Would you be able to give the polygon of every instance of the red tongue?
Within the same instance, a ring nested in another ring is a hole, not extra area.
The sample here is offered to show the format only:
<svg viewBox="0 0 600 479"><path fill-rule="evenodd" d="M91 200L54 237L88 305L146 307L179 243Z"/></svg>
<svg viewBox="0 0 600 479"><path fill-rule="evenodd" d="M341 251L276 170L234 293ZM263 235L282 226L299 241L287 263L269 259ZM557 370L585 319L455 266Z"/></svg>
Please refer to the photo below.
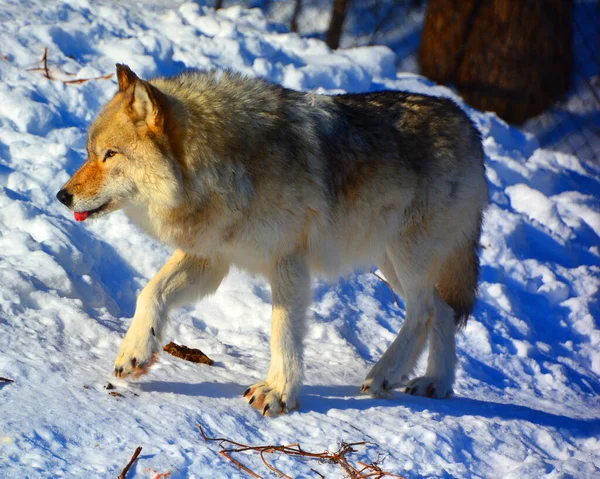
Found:
<svg viewBox="0 0 600 479"><path fill-rule="evenodd" d="M74 216L75 220L80 222L85 220L88 216L88 212L74 212Z"/></svg>

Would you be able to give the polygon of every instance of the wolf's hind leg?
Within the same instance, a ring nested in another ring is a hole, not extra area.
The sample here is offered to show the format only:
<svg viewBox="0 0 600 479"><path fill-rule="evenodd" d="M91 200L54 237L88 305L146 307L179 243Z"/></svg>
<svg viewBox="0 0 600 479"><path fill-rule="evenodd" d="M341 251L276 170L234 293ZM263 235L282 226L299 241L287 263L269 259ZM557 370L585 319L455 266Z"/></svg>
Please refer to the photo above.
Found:
<svg viewBox="0 0 600 479"><path fill-rule="evenodd" d="M398 335L380 359L369 372L361 388L362 392L377 396L386 395L390 390L400 386L408 375L412 372L417 361L423 350L426 341L428 324L431 318L432 312L428 306L429 300L427 290L413 293L408 289L406 303L406 318Z"/></svg>
<svg viewBox="0 0 600 479"><path fill-rule="evenodd" d="M390 390L403 384L406 378L412 371L425 345L427 337L427 332L433 311L433 286L427 284L421 275L399 274L401 264L391 261L389 254L380 268L394 289L406 299L406 317L399 334L368 374L361 388L362 392L378 396L387 395Z"/></svg>
<svg viewBox="0 0 600 479"><path fill-rule="evenodd" d="M435 305L435 314L429 330L429 352L428 363L425 376L416 378L409 382L406 391L411 394L440 398L451 396L455 373L456 357L454 311L441 297L436 289L434 297Z"/></svg>
<svg viewBox="0 0 600 479"><path fill-rule="evenodd" d="M130 375L136 377L146 373L151 365L157 360L160 347L159 341L166 322L169 309L193 299L199 298L215 291L228 271L228 264L214 259L204 259L195 257L178 250L174 254L142 291L137 300L135 315L125 336L114 364L114 372L117 377L124 377Z"/></svg>
<svg viewBox="0 0 600 479"><path fill-rule="evenodd" d="M311 297L309 273L304 256L300 254L293 254L278 261L274 268L271 279L273 301L271 339L271 361L267 379L248 388L244 395L251 405L265 415L275 415L298 408L298 396L303 374L303 341L306 312Z"/></svg>

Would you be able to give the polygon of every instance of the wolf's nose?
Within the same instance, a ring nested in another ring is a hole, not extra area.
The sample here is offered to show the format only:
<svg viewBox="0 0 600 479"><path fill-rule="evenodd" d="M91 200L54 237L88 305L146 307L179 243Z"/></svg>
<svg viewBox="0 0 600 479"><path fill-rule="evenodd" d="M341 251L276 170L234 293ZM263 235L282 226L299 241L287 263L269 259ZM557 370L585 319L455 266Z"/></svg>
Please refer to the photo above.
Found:
<svg viewBox="0 0 600 479"><path fill-rule="evenodd" d="M69 193L64 189L61 189L57 194L56 196L58 200L66 206L69 207L71 204L73 199L73 195Z"/></svg>

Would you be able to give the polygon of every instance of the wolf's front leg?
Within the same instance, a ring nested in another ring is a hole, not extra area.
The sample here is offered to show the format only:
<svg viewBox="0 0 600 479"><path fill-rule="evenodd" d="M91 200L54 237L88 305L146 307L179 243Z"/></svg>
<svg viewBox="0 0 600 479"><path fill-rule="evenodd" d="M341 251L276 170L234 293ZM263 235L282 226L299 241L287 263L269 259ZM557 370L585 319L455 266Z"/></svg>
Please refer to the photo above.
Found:
<svg viewBox="0 0 600 479"><path fill-rule="evenodd" d="M273 305L272 314L271 343L271 361L267 379L248 388L244 395L251 405L265 415L275 415L298 408L298 396L303 374L303 339L305 327L306 310L310 301L310 279L305 257L301 254L292 254L278 261L274 268L271 279Z"/></svg>
<svg viewBox="0 0 600 479"><path fill-rule="evenodd" d="M149 367L158 359L161 335L165 326L169 309L191 300L213 293L217 288L228 271L228 265L217 259L208 259L198 258L177 250L169 260L138 296L135 315L122 343L114 367L114 372L117 377L124 377L130 375L137 377L147 372Z"/></svg>

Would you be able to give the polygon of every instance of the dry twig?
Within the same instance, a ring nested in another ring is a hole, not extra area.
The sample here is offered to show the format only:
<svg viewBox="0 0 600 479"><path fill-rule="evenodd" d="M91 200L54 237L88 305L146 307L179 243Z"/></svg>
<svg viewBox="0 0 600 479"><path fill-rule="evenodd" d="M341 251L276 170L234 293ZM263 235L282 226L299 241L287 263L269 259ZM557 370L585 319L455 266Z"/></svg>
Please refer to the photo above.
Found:
<svg viewBox="0 0 600 479"><path fill-rule="evenodd" d="M138 446L140 447L137 447L129 462L122 471L118 479L125 479L127 474L129 470L137 459L142 450L142 446Z"/></svg>
<svg viewBox="0 0 600 479"><path fill-rule="evenodd" d="M54 80L50 74L48 67L48 49L47 46L44 50L44 54L41 61L42 65L42 67L36 67L27 69L26 71L43 71L44 73L44 77L50 80Z"/></svg>
<svg viewBox="0 0 600 479"><path fill-rule="evenodd" d="M255 473L238 461L230 456L227 451L223 450L219 453L228 459L241 469L243 470L252 476L261 479L263 477Z"/></svg>
<svg viewBox="0 0 600 479"><path fill-rule="evenodd" d="M65 84L79 84L91 81L109 79L113 77L115 75L111 73L103 76L88 78L79 79L71 80L63 80L64 85Z"/></svg>
<svg viewBox="0 0 600 479"><path fill-rule="evenodd" d="M46 47L44 51L44 54L42 60L43 65L44 75L47 79L51 80L53 79L50 75L48 67L48 48Z"/></svg>
<svg viewBox="0 0 600 479"><path fill-rule="evenodd" d="M268 468L279 476L288 479L292 479L290 476L279 470L267 461L265 457L265 453L279 453L291 456L298 456L336 464L343 468L347 476L352 479L394 477L403 479L402 476L383 471L377 463L368 464L359 462L363 469L358 469L349 462L346 455L355 451L354 447L370 444L366 441L351 443L342 443L340 449L336 452L326 451L319 453L304 451L299 444L252 446L243 444L224 438L211 438L206 435L201 424L197 424L204 440L208 442L219 442L222 449L219 453L229 459L240 468L254 477L258 478L262 477L233 458L230 454L248 451L258 451L263 462ZM236 448L225 448L223 444L231 444ZM318 476L325 477L312 469Z"/></svg>
<svg viewBox="0 0 600 479"><path fill-rule="evenodd" d="M0 377L0 382L12 383L15 381L13 380L8 378L2 377Z"/></svg>
<svg viewBox="0 0 600 479"><path fill-rule="evenodd" d="M50 73L48 65L48 50L47 46L44 50L44 54L41 61L42 66L27 69L26 71L44 71L43 76L50 80L57 80ZM81 84L90 81L110 79L115 75L113 73L97 77L79 79L69 80L61 80L65 84ZM66 73L66 75L73 75L70 73Z"/></svg>
<svg viewBox="0 0 600 479"><path fill-rule="evenodd" d="M396 295L391 284L385 279L379 275L374 271L372 271L372 274L385 284L387 285L398 308L402 309L400 305Z"/></svg>

